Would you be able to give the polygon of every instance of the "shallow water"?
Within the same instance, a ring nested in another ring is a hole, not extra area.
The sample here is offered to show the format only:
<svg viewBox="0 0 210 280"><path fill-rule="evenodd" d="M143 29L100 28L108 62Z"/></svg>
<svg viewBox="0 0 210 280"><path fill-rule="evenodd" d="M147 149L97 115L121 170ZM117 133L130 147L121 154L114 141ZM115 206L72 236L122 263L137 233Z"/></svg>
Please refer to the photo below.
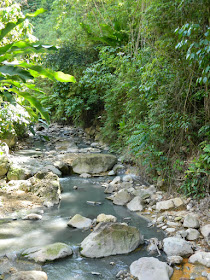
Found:
<svg viewBox="0 0 210 280"><path fill-rule="evenodd" d="M21 219L0 225L0 255L8 252L12 252L35 246L40 246L56 242L63 242L73 247L74 252L73 256L68 258L44 265L43 269L48 275L49 280L64 280L77 279L83 280L96 279L114 279L118 271L122 269L127 269L132 262L143 256L148 256L146 249L143 245L134 252L127 255L120 255L97 259L92 259L84 258L79 255L79 244L90 232L90 230L80 230L67 227L67 223L70 217L79 214L92 219L97 217L99 213L111 214L117 217L118 222L124 222L126 217L130 217L130 220L126 220L129 224L139 228L145 239L156 237L163 240L164 234L156 228L147 228L148 222L129 210L125 207L113 205L111 201L106 200L101 184L106 179L102 177L97 178L83 179L77 176L66 177L61 179L63 190L61 202L59 206L54 208L46 209L41 221L27 221ZM87 201L94 201L101 202L101 205L93 205L87 204ZM94 276L90 272L99 272L102 276ZM74 186L78 186L77 190L72 189ZM110 265L110 262L114 262L116 265Z"/></svg>

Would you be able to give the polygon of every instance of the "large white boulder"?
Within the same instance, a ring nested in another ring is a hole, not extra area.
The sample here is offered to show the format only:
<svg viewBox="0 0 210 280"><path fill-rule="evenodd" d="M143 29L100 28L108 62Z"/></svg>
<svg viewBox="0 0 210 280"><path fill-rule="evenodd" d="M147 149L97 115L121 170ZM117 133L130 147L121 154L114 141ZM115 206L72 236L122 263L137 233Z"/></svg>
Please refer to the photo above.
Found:
<svg viewBox="0 0 210 280"><path fill-rule="evenodd" d="M163 240L163 249L167 256L188 256L194 253L192 249L191 244L183 239L175 237L168 237Z"/></svg>
<svg viewBox="0 0 210 280"><path fill-rule="evenodd" d="M153 257L143 257L133 262L130 267L130 272L132 275L136 277L140 280L169 280L173 273L173 269L166 263L162 262L157 259Z"/></svg>
<svg viewBox="0 0 210 280"><path fill-rule="evenodd" d="M100 173L105 172L111 169L117 161L117 159L114 155L106 154L83 154L85 155L80 155L75 159L74 159L72 163L72 167L74 172L79 174L86 173L92 174L96 174Z"/></svg>
<svg viewBox="0 0 210 280"><path fill-rule="evenodd" d="M143 237L137 228L129 226L119 223L100 223L95 229L95 230L91 233L82 241L81 246L81 254L86 257L94 258L98 258L113 255L122 254L126 254L134 250L141 244L143 244L144 240Z"/></svg>

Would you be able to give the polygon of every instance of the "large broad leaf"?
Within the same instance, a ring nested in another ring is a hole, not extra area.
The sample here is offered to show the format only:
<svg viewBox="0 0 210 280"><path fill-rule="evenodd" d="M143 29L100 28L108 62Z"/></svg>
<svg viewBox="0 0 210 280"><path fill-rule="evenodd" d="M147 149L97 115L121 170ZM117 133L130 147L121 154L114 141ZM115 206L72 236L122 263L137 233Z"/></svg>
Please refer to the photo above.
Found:
<svg viewBox="0 0 210 280"><path fill-rule="evenodd" d="M46 119L47 122L50 122L50 118L48 112L44 109L39 101L29 93L27 92L22 92L15 88L11 88L13 89L7 89L12 92L13 92L22 97L28 101L29 101L29 102L31 106L36 108L40 113L43 118Z"/></svg>
<svg viewBox="0 0 210 280"><path fill-rule="evenodd" d="M41 76L52 80L56 80L62 82L71 82L75 83L76 81L76 80L73 75L65 74L62 72L55 72L51 70L43 68L43 67L38 65L30 64L23 62L18 65L29 69L30 73L35 77ZM31 69L32 71L30 71Z"/></svg>
<svg viewBox="0 0 210 280"><path fill-rule="evenodd" d="M33 79L33 77L28 71L15 66L9 65L10 66L6 65L2 65L4 66L0 66L0 73L1 73L7 76L16 76L21 77L19 78L25 82L29 79Z"/></svg>

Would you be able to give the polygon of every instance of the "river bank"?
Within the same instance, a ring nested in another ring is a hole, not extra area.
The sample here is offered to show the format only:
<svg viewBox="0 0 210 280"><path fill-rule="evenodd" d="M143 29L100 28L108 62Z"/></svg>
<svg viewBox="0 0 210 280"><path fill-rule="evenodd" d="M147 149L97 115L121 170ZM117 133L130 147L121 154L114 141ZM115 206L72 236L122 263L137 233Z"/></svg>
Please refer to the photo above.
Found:
<svg viewBox="0 0 210 280"><path fill-rule="evenodd" d="M132 213L136 213L148 221L146 227L150 229L155 228L165 232L166 237L171 237L178 238L190 244L191 250L191 255L195 252L207 252L209 248L209 226L208 198L198 203L191 199L187 199L176 194L171 195L158 189L156 186L146 184L141 178L138 170L131 174L129 170L135 170L134 166L132 169L114 156L109 154L109 147L102 143L91 141L91 138L81 129L66 126L62 126L54 124L48 128L37 132L36 138L32 137L19 144L19 150L8 155L9 162L12 163L6 174L7 180L1 179L1 203L0 212L1 222L7 219L18 220L26 217L44 206L48 209L52 208L59 204L62 200L61 188L58 183L58 177L70 176L74 173L78 173L82 180L89 180L100 177L103 179L100 183L100 191L104 190L105 194L111 203L120 207L121 211L125 208ZM173 267L175 266L174 274L171 279L181 279L182 276L186 279L207 279L209 271L205 266L195 266L187 275L185 269L181 276L182 265L177 264L177 261L167 260ZM159 243L157 239L148 240L148 251L156 256L163 250L169 257L170 255L162 242ZM195 258L195 262L205 260L205 265L209 266L209 252L205 257ZM71 188L76 192L80 192L80 186L75 185ZM129 279L130 275L125 273L120 275L125 279ZM90 199L89 204L97 203L97 201ZM54 189L50 189L50 184L53 180ZM186 260L178 260L186 266ZM8 272L1 277L10 277ZM50 141L45 141L44 135L48 137ZM42 209L36 215L44 214ZM168 247L179 246L173 243ZM165 277L170 277L171 272ZM120 222L127 222L122 219ZM94 222L91 227L94 228ZM177 240L172 239L173 242Z"/></svg>

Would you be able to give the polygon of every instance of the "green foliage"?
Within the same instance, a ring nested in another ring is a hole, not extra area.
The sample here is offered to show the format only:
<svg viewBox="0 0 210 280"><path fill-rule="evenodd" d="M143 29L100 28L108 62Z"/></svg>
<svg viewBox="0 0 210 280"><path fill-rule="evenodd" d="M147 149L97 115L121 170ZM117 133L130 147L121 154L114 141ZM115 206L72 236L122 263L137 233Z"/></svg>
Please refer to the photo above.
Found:
<svg viewBox="0 0 210 280"><path fill-rule="evenodd" d="M6 36L15 28L22 24L26 20L37 16L45 11L44 9L40 9L32 14L26 14L26 16L21 15L17 14L13 21L9 21L5 23L0 31L0 45L3 45L0 49L0 90L1 94L5 99L9 101L13 99L12 94L22 97L29 102L32 107L34 107L41 113L42 117L49 121L49 116L46 110L42 107L40 102L31 93L31 91L42 93L38 88L34 87L31 81L36 77L43 77L48 78L54 81L67 82L75 82L75 78L72 76L59 71L60 72L55 72L51 70L46 69L39 65L28 62L26 62L26 55L33 53L39 53L45 49L52 50L57 48L50 46L46 46L38 44L33 44L28 41L7 42Z"/></svg>
<svg viewBox="0 0 210 280"><path fill-rule="evenodd" d="M184 183L181 187L181 189L186 195L191 196L195 198L201 198L205 197L208 192L209 194L210 180L209 182L210 174L210 145L205 142L204 142L199 146L203 149L202 150L199 156L193 159L193 160L190 164L188 169L186 172L185 182Z"/></svg>
<svg viewBox="0 0 210 280"><path fill-rule="evenodd" d="M35 20L35 32L43 38L47 35L49 42L61 42L63 47L55 54L46 56L45 60L48 67L55 71L65 71L74 75L79 83L75 84L43 82L39 78L38 83L46 89L47 95L37 92L37 95L56 120L69 121L86 126L99 123L101 127L101 133L105 141L109 142L116 150L122 147L132 156L132 160L140 165L150 177L151 181L156 181L159 176L168 184L172 185L182 178L186 167L186 162L200 150L199 146L201 142L209 143L210 135L208 134L210 114L210 99L208 86L209 72L209 12L207 0L178 0L124 1L114 0L104 1L84 0L76 2L72 0L56 0L48 3L49 17L43 16L39 22ZM208 184L207 175L206 148L200 154L189 168L190 172L186 176L184 186L181 190L192 195L203 194L204 190ZM200 177L204 188L199 182Z"/></svg>

